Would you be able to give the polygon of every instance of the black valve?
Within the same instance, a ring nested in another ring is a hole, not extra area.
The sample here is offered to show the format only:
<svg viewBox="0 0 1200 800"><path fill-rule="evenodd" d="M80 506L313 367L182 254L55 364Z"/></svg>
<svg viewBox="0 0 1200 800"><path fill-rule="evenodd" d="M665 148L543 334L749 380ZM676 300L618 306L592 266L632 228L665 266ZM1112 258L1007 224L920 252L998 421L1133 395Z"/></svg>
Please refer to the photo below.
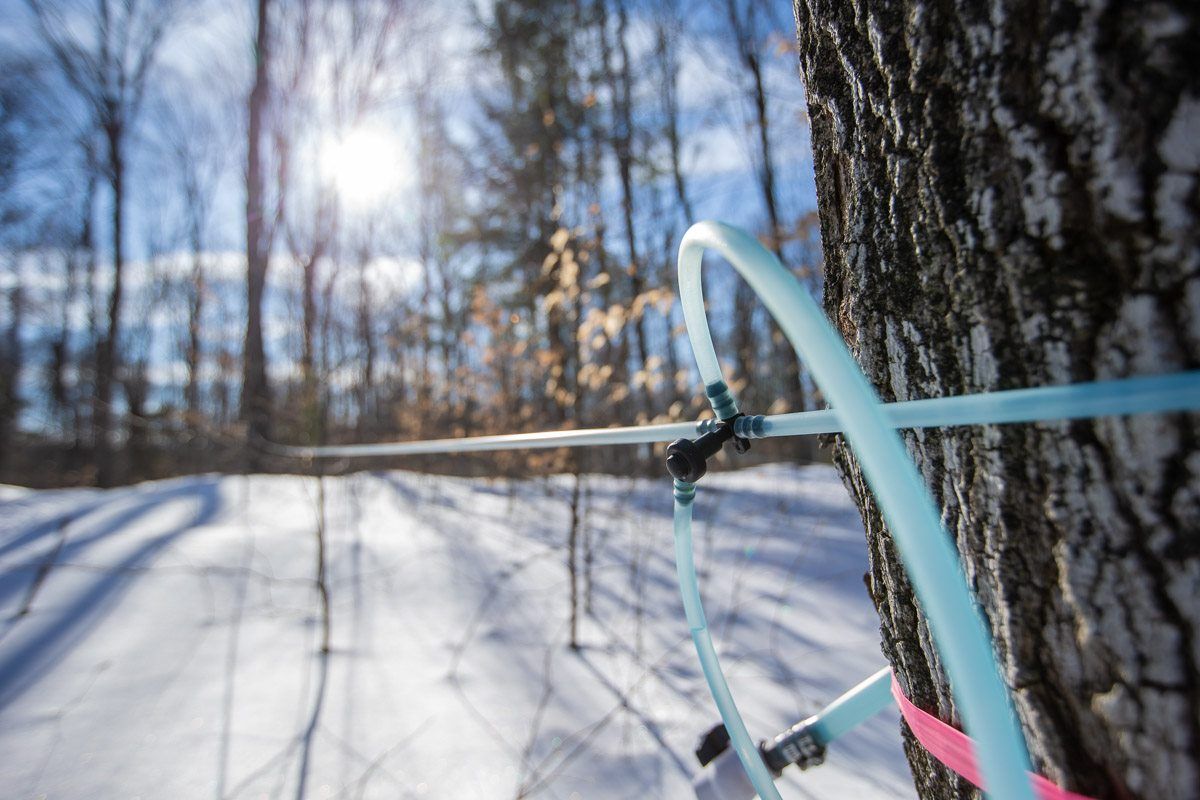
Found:
<svg viewBox="0 0 1200 800"><path fill-rule="evenodd" d="M718 422L713 429L694 440L682 438L674 441L667 448L666 466L669 472L675 479L693 484L707 473L707 459L720 451L724 444L732 439L735 443L735 450L740 454L746 452L750 446L750 441L735 435L733 425L737 416Z"/></svg>

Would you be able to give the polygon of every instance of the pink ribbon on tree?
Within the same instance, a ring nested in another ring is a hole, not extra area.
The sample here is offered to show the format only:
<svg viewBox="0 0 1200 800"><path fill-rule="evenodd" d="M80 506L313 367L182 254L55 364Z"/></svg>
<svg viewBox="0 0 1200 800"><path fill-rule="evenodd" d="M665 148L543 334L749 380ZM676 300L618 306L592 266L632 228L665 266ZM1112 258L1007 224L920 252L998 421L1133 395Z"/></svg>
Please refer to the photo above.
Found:
<svg viewBox="0 0 1200 800"><path fill-rule="evenodd" d="M905 695L893 672L891 690L903 717L913 734L922 747L944 765L976 786L986 791L975 753L975 743L970 737L934 716L916 707ZM1040 800L1094 800L1061 788L1042 776L1030 773L1031 783Z"/></svg>

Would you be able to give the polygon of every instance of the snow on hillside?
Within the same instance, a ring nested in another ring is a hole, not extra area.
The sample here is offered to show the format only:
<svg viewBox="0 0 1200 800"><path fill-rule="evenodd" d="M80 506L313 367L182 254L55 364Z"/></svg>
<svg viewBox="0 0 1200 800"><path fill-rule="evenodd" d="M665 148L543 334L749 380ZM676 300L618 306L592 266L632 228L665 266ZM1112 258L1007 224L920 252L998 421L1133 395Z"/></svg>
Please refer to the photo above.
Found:
<svg viewBox="0 0 1200 800"><path fill-rule="evenodd" d="M691 646L673 574L670 482L591 476L585 478L582 537L592 548L591 613L583 615L580 650L570 650L566 542L573 480L476 481L391 471L334 478L206 476L156 482L116 490L6 491L0 495L0 776L5 797L94 798L367 798L687 798L695 738L717 719ZM828 467L768 467L707 477L698 490L696 540L710 623L753 736L771 736L881 666L876 619L864 590L865 548L859 520L836 476ZM825 766L784 777L784 797L859 798L913 796L894 714L889 711L836 743ZM315 583L318 523L324 525L331 624L330 652L321 654L321 599Z"/></svg>

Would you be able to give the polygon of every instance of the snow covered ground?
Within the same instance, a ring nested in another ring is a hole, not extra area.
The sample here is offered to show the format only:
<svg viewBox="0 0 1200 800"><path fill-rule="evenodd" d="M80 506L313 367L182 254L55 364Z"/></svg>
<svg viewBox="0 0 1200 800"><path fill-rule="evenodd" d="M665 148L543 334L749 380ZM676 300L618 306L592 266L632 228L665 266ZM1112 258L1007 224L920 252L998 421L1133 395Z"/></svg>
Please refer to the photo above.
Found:
<svg viewBox="0 0 1200 800"><path fill-rule="evenodd" d="M695 738L717 719L687 635L672 562L669 482L590 476L584 479L581 539L592 553L589 613L581 618L579 651L570 650L566 546L573 479L483 482L390 471L334 478L205 476L157 482L115 490L0 490L0 795L23 798L327 798L687 798ZM828 468L771 466L705 478L698 493L696 541L710 623L753 736L775 734L882 665L876 619L862 585L866 554L859 520L835 474ZM784 777L784 797L864 798L913 796L894 713L889 711L836 743L824 767ZM322 599L315 580L319 527L324 529L331 648L322 654Z"/></svg>

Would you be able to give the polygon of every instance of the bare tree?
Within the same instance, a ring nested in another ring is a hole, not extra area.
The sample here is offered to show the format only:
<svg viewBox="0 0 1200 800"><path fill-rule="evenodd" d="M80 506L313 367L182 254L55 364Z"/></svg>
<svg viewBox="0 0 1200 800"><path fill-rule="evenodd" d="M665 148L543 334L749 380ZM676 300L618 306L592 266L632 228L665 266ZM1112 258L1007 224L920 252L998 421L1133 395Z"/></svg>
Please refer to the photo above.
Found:
<svg viewBox="0 0 1200 800"><path fill-rule="evenodd" d="M634 186L634 144L635 134L633 90L634 79L628 40L628 12L624 0L615 0L617 23L615 32L610 33L607 5L610 0L600 0L597 5L601 47L602 68L607 82L612 110L610 126L610 145L616 162L621 191L621 212L627 260L626 267L630 289L627 329L623 335L635 340L640 374L644 377L649 357L646 316L641 298L645 291L645 265L639 257ZM649 414L654 403L647 381L641 393L643 413Z"/></svg>
<svg viewBox="0 0 1200 800"><path fill-rule="evenodd" d="M374 0L357 0L343 4L302 6L295 24L307 30L307 37L321 57L293 68L290 122L293 137L314 134L319 146L349 135L366 122L391 87L389 76L402 49L399 25L403 4ZM327 380L333 344L328 336L341 330L336 323L335 288L341 257L350 252L369 253L372 243L364 240L348 244L352 224L371 212L348 208L357 198L341 198L338 183L327 175L308 184L289 187L291 198L283 222L288 251L301 273L301 350L300 354L302 426L309 439L321 438L328 422ZM292 149L288 155L297 161L312 154ZM364 269L368 261L359 260L358 267Z"/></svg>
<svg viewBox="0 0 1200 800"><path fill-rule="evenodd" d="M157 65L165 36L187 21L178 4L135 0L24 0L49 77L38 100L53 112L55 163L40 167L59 192L56 230L43 234L48 268L65 275L66 294L53 297L53 323L24 318L26 361L47 363L40 376L49 393L47 438L98 465L102 484L129 465L133 447L113 451L136 406L153 417L160 401L186 408L187 425L173 432L197 440L241 421L248 447L228 449L243 467L266 468L261 440L302 433L280 414L296 398L310 436L319 428L344 436L493 430L501 416L522 426L608 422L615 407L644 420L657 412L684 413L679 385L689 369L682 356L678 311L663 298L674 243L701 196L690 184L684 148L697 124L693 109L681 107L680 55L696 25L677 4L659 11L625 0L588 0L548 6L535 0L505 0L475 13L489 69L449 76L481 62L442 51L441 33L464 13L390 0L254 0L244 14L254 65L210 63L202 78L191 72L187 50L170 54L176 72ZM146 243L129 239L129 222L161 215L172 231L161 255L171 286L166 302L181 379L172 396L144 384L160 364L139 362L135 310L143 308L126 262ZM364 212L345 201L344 189L315 170L324 142L356 132L357 125L412 144L415 185ZM232 214L220 162L241 156L224 131L243 137L245 206ZM245 290L229 291L216 253L244 234ZM388 283L387 264L418 264L414 277L381 307L377 290ZM224 120L199 80L236 93L236 120ZM268 341L271 315L294 302L295 319L279 343ZM143 136L171 180L142 180ZM512 457L512 462L536 470L563 469L567 462L543 453ZM157 466L163 437L144 442L129 436ZM732 59L751 109L752 73ZM299 376L275 386L274 357ZM760 129L747 124L743 139L757 154ZM616 462L629 467L648 463L644 450ZM726 0L709 0L722 24ZM448 92L475 94L465 108ZM275 258L296 266L275 276ZM155 436L176 422L163 415ZM771 88L764 71L758 98ZM663 371L675 386L662 391Z"/></svg>
<svg viewBox="0 0 1200 800"><path fill-rule="evenodd" d="M25 295L19 257L10 254L6 259L12 279L4 300L7 307L7 323L0 337L0 442L3 446L3 454L0 458L0 469L10 466L7 462L16 450L13 446L17 420L22 406L20 391L20 380L25 355L21 339L25 308Z"/></svg>
<svg viewBox="0 0 1200 800"><path fill-rule="evenodd" d="M680 112L678 94L678 82L680 66L680 40L683 35L683 25L677 4L674 0L661 6L655 21L655 48L660 74L659 94L664 121L664 135L667 140L672 182L679 208L687 225L697 222L687 188L682 160L683 136L680 127Z"/></svg>
<svg viewBox="0 0 1200 800"><path fill-rule="evenodd" d="M752 109L751 118L755 136L752 163L766 218L766 244L783 263L787 263L783 246L787 234L781 214L776 164L773 150L770 103L764 58L771 29L770 6L762 0L726 0L724 9L730 36L740 66L744 73L742 90ZM784 372L784 391L792 407L802 411L806 405L799 362L794 358L773 321L768 321L775 356ZM755 375L757 354L755 350L757 314L752 313L740 314L734 329L735 351L745 377ZM754 309L752 294L744 283L739 282L736 302L739 309ZM751 387L749 396L766 397Z"/></svg>
<svg viewBox="0 0 1200 800"><path fill-rule="evenodd" d="M110 485L116 477L112 443L113 389L120 354L121 318L124 285L126 185L129 138L138 119L159 51L176 11L176 4L170 1L100 0L88 10L45 0L25 0L35 19L37 32L65 80L79 95L104 140L104 169L111 193L111 230L112 280L107 305L107 327L98 345L94 417L96 454L96 481L101 485Z"/></svg>
<svg viewBox="0 0 1200 800"><path fill-rule="evenodd" d="M173 97L160 116L165 139L166 155L174 169L177 182L177 193L181 201L183 236L191 261L190 274L181 282L185 309L184 336L180 349L187 374L183 392L183 402L190 427L195 431L202 416L202 373L205 357L205 308L210 290L208 273L209 247L219 180L227 165L225 145L215 112L192 97Z"/></svg>
<svg viewBox="0 0 1200 800"><path fill-rule="evenodd" d="M336 202L332 196L322 193L317 198L310 214L288 220L286 234L287 246L301 271L301 348L300 355L302 428L311 441L316 441L324 424L324 412L318 396L320 380L317 359L321 321L318 300L320 267L329 256L337 231L338 220Z"/></svg>
<svg viewBox="0 0 1200 800"><path fill-rule="evenodd" d="M10 231L27 215L27 210L15 191L25 152L22 130L29 103L28 93L20 82L8 79L9 69L21 72L8 58L0 62L4 75L0 79L0 242L8 251L4 258L5 271L9 273L7 297L0 300L7 305L7 323L0 335L0 468L4 468L14 452L13 439L21 406L19 385L24 358L21 336L21 330L25 307L24 286L20 257L14 252L19 242L13 241Z"/></svg>
<svg viewBox="0 0 1200 800"><path fill-rule="evenodd" d="M254 78L248 101L246 181L246 240L247 284L246 332L244 346L241 415L247 426L249 469L261 469L260 441L270 436L271 399L263 335L263 305L273 228L267 225L263 147L271 85L272 30L270 0L257 0L255 21Z"/></svg>

